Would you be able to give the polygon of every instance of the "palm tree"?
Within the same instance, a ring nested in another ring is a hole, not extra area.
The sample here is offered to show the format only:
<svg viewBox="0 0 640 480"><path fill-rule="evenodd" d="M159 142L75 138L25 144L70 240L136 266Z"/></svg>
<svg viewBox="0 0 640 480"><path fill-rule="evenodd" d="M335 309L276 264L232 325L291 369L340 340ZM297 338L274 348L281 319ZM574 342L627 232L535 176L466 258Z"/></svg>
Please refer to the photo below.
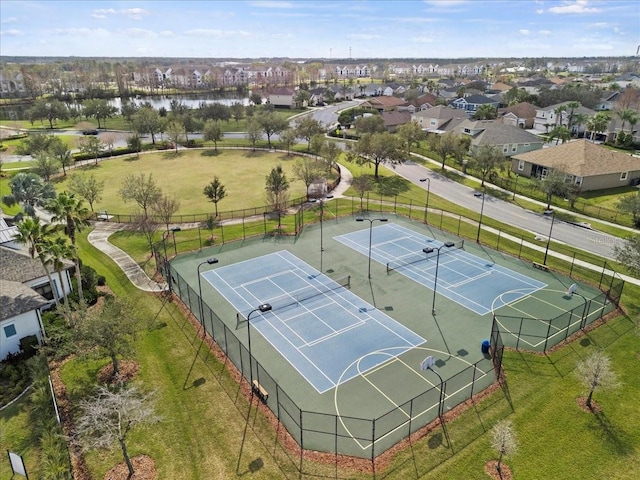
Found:
<svg viewBox="0 0 640 480"><path fill-rule="evenodd" d="M571 132L572 123L573 125L574 114L574 110L580 107L581 103L577 101L571 101L566 104L566 107L571 110L569 110L569 114L567 127Z"/></svg>
<svg viewBox="0 0 640 480"><path fill-rule="evenodd" d="M56 273L57 271L59 283L62 290L64 285L62 273L65 266L63 259L73 260L75 257L75 251L65 238L59 236L54 239L52 238L45 238L42 243L41 250L46 259L48 264L51 264ZM69 312L69 306L68 302L65 302L65 310Z"/></svg>
<svg viewBox="0 0 640 480"><path fill-rule="evenodd" d="M565 105L561 105L554 109L554 114L556 115L556 119L555 124L557 125L561 125L562 123L562 116L563 112L566 112L567 106Z"/></svg>
<svg viewBox="0 0 640 480"><path fill-rule="evenodd" d="M556 146L561 139L563 144L571 138L571 134L570 130L566 127L562 125L558 125L553 128L549 135L549 139L550 143L554 138L556 141Z"/></svg>
<svg viewBox="0 0 640 480"><path fill-rule="evenodd" d="M55 215L51 218L53 222L64 222L65 233L70 239L74 253L75 272L77 281L78 295L80 302L84 300L83 296L81 272L80 271L80 261L76 241L76 232L81 231L82 227L88 225L89 210L84 206L82 200L75 197L74 194L70 194L65 191L59 194L56 199L49 202L46 208Z"/></svg>
<svg viewBox="0 0 640 480"><path fill-rule="evenodd" d="M38 257L46 274L57 307L61 306L60 305L58 292L48 269L48 261L44 252L43 245L46 240L55 232L55 228L50 225L41 223L40 217L24 217L17 225L17 234L14 239L19 243L28 245L29 253L32 259Z"/></svg>
<svg viewBox="0 0 640 480"><path fill-rule="evenodd" d="M56 194L55 190L51 184L44 182L40 176L34 173L19 173L11 180L10 184L11 194L3 197L2 200L7 206L12 206L16 204L20 204L28 215L35 216L35 206L43 205L50 199L55 198Z"/></svg>
<svg viewBox="0 0 640 480"><path fill-rule="evenodd" d="M583 113L575 113L573 119L573 125L575 128L575 132L572 131L572 134L575 133L577 137L580 129L580 126L585 124L587 122L588 118L587 114Z"/></svg>
<svg viewBox="0 0 640 480"><path fill-rule="evenodd" d="M627 108L617 112L617 116L622 120L621 130L624 134L625 123L628 122L631 126L631 130L633 127L639 120L638 112L632 109Z"/></svg>
<svg viewBox="0 0 640 480"><path fill-rule="evenodd" d="M591 133L590 139L593 141L596 134L604 132L607 128L610 120L609 114L606 112L598 112L590 118L587 122L587 128Z"/></svg>

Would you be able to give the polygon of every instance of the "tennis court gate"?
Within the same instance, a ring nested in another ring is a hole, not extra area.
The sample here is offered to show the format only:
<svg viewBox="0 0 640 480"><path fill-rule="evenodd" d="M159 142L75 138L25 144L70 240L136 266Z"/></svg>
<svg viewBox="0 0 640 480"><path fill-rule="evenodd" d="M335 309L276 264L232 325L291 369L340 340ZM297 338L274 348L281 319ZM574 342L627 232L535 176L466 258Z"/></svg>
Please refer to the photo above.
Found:
<svg viewBox="0 0 640 480"><path fill-rule="evenodd" d="M377 418L360 418L339 416L335 414L302 410L289 395L253 356L249 362L249 350L243 345L238 336L246 335L245 328L235 331L236 317L225 323L204 301L202 305L203 319L199 318L199 293L167 262L160 272L169 275L167 279L173 291L201 323L207 334L217 344L246 380L250 379L249 366L253 367L253 376L269 393L266 404L280 423L297 443L297 451L291 449L290 442L281 441L279 433L277 441L280 451L273 456L278 462L286 460L300 473L304 473L304 450L324 452L335 457L335 472L338 472L338 457L343 454L371 464L375 475L376 457L438 418L438 408L428 408L439 405L440 393L439 386L435 386ZM446 406L449 410L466 401L494 383L502 368L501 363L501 352L493 358L487 356L444 381L443 388L447 395ZM421 415L410 415L407 420L407 412L427 412ZM231 398L237 396L237 391L228 391ZM357 445L356 441L368 446L364 449ZM332 474L332 478L339 478Z"/></svg>

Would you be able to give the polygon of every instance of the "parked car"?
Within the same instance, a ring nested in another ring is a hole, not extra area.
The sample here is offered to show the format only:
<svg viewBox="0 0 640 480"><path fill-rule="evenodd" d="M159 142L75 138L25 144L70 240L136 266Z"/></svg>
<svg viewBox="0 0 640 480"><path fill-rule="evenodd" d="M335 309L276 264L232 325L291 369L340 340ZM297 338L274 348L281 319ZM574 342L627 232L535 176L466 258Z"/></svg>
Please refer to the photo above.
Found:
<svg viewBox="0 0 640 480"><path fill-rule="evenodd" d="M88 130L83 130L82 133L84 135L98 135L98 133L99 133L97 129L86 129Z"/></svg>

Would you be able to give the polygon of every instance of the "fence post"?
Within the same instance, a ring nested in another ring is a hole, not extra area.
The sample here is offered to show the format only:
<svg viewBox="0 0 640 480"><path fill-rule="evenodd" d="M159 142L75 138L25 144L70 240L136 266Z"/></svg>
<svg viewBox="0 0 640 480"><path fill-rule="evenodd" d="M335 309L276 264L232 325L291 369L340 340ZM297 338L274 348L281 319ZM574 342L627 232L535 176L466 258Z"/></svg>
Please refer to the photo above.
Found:
<svg viewBox="0 0 640 480"><path fill-rule="evenodd" d="M303 453L304 449L303 444L304 446L303 437L303 412L301 408L300 410L299 420L300 424L300 464L299 471L302 475L303 469Z"/></svg>

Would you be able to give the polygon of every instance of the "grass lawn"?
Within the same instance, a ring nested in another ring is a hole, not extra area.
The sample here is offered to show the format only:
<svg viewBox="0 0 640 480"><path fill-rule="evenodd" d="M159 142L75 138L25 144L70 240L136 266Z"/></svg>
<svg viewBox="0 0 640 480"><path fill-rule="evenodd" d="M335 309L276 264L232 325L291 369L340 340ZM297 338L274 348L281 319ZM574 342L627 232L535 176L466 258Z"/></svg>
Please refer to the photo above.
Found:
<svg viewBox="0 0 640 480"><path fill-rule="evenodd" d="M296 157L278 153L244 150L220 150L217 154L211 150L181 150L177 155L172 151L147 154L138 157L116 158L100 162L97 166L92 164L74 171L67 176L81 172L95 175L97 179L106 182L102 200L94 206L95 210L106 210L110 212L125 214L134 212L137 207L134 203L123 204L122 200L118 193L122 180L126 175L151 174L164 194L179 200L180 208L178 214L209 213L214 211L214 206L202 193L205 186L217 175L226 189L227 196L217 204L220 211L227 211L253 207L265 204L265 179L273 167L282 164L290 184L289 194L291 199L305 196L305 184L296 180L292 172ZM55 183L57 191L62 191L67 187L69 179L60 177Z"/></svg>

